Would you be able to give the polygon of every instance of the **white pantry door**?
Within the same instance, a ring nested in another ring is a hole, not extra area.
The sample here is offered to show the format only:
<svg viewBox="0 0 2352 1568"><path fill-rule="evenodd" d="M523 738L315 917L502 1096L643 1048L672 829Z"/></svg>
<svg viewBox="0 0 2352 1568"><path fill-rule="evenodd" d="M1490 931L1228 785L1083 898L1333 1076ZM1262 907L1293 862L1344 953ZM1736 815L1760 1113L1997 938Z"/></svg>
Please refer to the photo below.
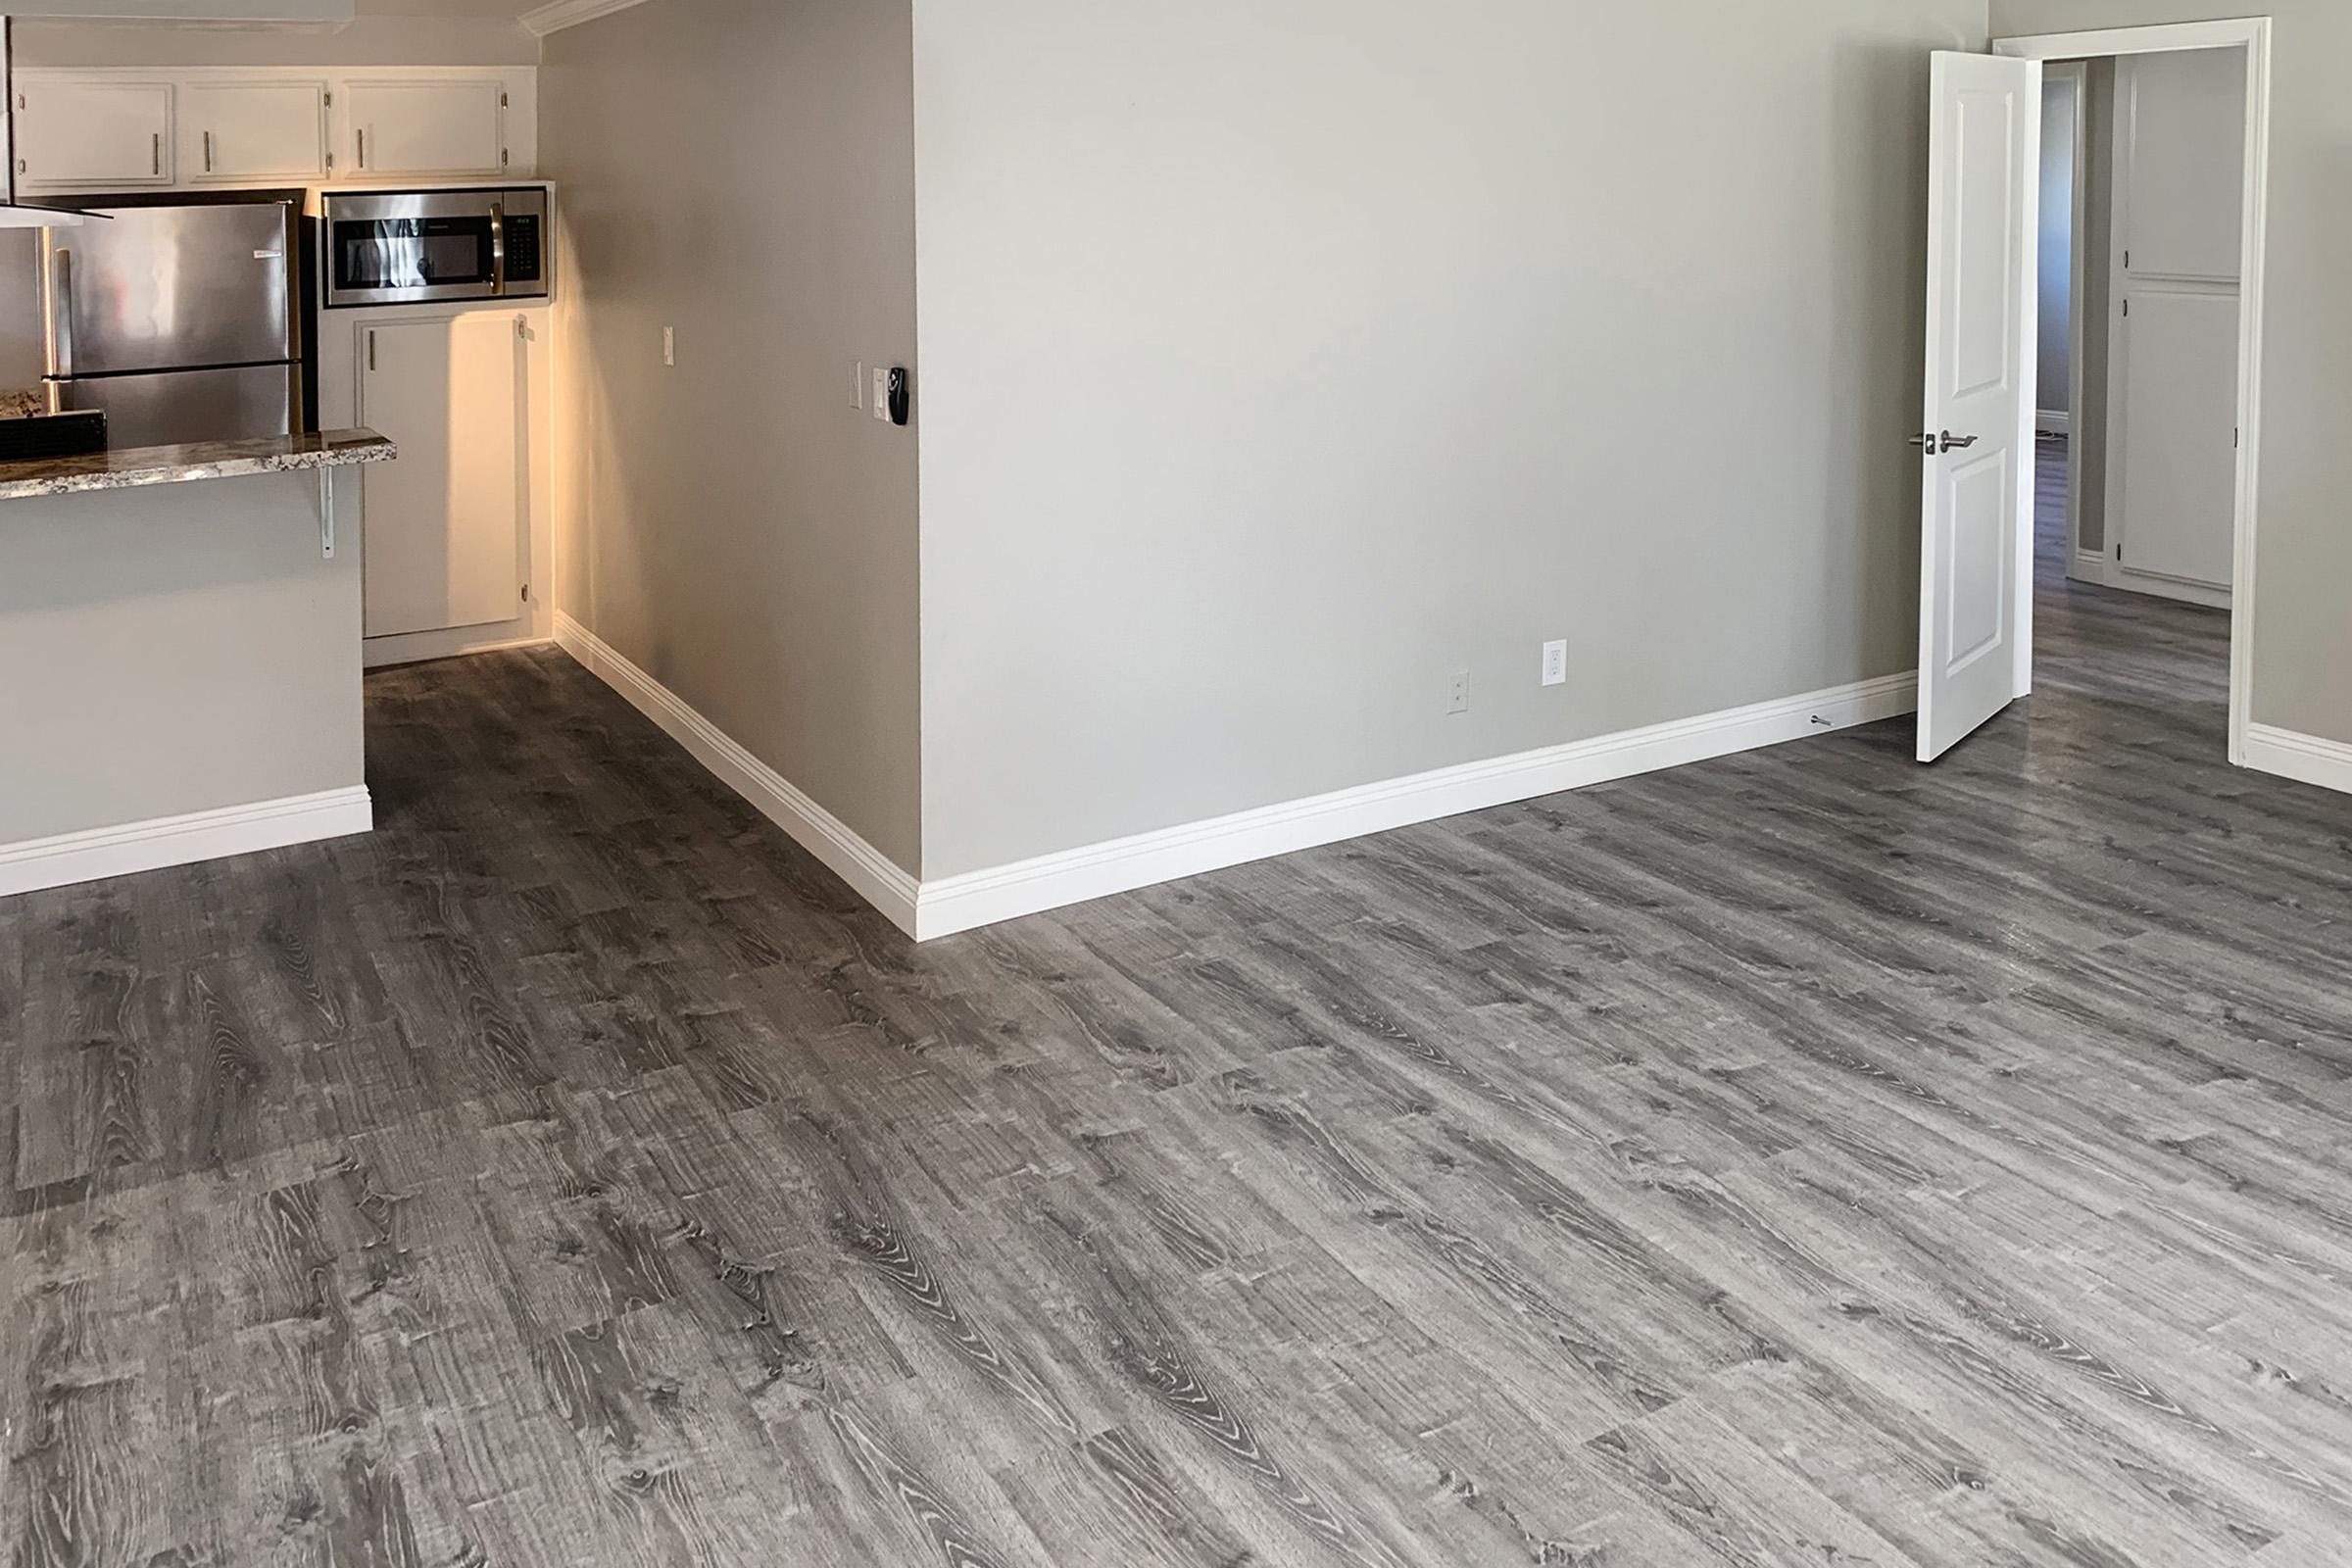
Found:
<svg viewBox="0 0 2352 1568"><path fill-rule="evenodd" d="M2042 67L2038 62L1940 52L1933 56L1926 403L1922 458L1924 468L1919 759L1934 761L2031 690L2036 317L2035 250Z"/></svg>

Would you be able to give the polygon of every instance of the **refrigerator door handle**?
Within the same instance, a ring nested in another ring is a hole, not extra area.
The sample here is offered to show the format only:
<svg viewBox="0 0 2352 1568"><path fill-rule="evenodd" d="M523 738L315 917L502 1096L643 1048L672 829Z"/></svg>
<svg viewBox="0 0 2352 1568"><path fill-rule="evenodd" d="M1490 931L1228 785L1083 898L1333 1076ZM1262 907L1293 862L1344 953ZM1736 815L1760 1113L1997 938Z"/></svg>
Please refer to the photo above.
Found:
<svg viewBox="0 0 2352 1568"><path fill-rule="evenodd" d="M71 250L61 248L55 252L52 267L53 285L49 320L49 357L53 375L62 378L74 375L73 269Z"/></svg>

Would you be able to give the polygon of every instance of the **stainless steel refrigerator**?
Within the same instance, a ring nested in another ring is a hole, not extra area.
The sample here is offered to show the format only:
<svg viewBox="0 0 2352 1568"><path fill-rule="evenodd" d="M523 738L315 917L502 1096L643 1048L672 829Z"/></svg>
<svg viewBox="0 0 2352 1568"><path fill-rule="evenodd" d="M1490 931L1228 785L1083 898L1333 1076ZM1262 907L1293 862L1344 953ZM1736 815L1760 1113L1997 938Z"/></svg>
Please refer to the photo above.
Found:
<svg viewBox="0 0 2352 1568"><path fill-rule="evenodd" d="M45 383L52 412L98 410L107 414L109 445L118 449L284 434L306 428L305 304L302 264L303 220L299 199L275 193L260 198L78 199L74 204L105 216L78 226L42 229L41 287L48 365Z"/></svg>

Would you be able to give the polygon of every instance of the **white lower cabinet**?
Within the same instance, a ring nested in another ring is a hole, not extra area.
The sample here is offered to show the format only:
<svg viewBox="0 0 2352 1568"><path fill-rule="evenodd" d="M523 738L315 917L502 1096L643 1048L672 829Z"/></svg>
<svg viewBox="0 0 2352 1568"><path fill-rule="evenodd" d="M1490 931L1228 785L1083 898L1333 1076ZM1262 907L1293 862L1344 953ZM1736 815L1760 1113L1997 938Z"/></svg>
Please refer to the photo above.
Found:
<svg viewBox="0 0 2352 1568"><path fill-rule="evenodd" d="M540 334L529 316L484 311L437 318L370 320L356 327L357 421L394 440L399 461L363 469L366 635L371 639L514 622L530 617L524 592L532 546L539 411L545 404L545 357L533 352Z"/></svg>

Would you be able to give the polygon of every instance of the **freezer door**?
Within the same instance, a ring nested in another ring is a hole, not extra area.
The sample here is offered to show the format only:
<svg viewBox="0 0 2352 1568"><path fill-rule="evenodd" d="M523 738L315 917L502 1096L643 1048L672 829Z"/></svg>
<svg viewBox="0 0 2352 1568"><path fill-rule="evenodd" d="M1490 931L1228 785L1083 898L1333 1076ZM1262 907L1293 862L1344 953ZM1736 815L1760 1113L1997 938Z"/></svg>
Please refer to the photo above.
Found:
<svg viewBox="0 0 2352 1568"><path fill-rule="evenodd" d="M102 411L107 415L109 448L118 449L246 439L290 433L300 426L301 379L298 366L280 365L115 376L47 383L53 412Z"/></svg>
<svg viewBox="0 0 2352 1568"><path fill-rule="evenodd" d="M113 220L42 231L42 295L50 375L57 378L289 361L299 357L294 280L297 254L296 214L289 204L275 202L102 208Z"/></svg>

